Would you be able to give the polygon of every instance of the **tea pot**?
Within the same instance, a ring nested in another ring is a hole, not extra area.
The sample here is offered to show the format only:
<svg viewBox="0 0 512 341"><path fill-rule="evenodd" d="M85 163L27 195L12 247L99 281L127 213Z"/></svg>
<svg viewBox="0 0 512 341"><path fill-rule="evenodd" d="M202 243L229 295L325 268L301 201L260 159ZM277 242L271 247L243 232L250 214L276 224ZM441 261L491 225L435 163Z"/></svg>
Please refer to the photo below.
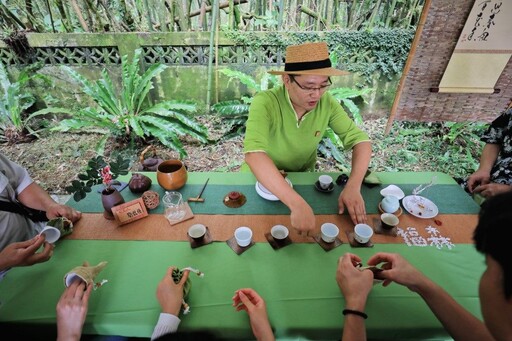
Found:
<svg viewBox="0 0 512 341"><path fill-rule="evenodd" d="M399 200L396 196L390 195L388 195L383 198L381 202L381 209L387 213L392 213L396 212L399 208L400 207Z"/></svg>

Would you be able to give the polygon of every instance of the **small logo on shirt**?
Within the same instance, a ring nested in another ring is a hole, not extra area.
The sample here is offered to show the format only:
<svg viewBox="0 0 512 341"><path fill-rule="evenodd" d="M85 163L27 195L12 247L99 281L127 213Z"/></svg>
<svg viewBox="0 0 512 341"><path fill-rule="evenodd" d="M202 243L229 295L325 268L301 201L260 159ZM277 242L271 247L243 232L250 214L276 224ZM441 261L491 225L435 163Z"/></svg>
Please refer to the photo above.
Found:
<svg viewBox="0 0 512 341"><path fill-rule="evenodd" d="M319 137L320 135L320 131L316 131L315 133L315 137Z"/></svg>

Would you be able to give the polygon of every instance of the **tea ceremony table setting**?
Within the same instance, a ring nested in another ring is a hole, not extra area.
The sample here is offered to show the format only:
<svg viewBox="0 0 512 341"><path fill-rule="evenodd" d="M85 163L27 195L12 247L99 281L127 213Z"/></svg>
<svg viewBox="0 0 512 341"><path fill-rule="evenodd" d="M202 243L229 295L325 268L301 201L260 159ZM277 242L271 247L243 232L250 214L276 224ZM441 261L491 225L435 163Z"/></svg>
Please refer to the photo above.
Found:
<svg viewBox="0 0 512 341"><path fill-rule="evenodd" d="M40 329L55 327L55 306L64 288L63 277L69 269L86 261L92 264L108 261L96 280L106 279L106 283L92 293L83 334L119 335L137 337L150 337L161 309L153 294L167 266L191 266L202 271L204 278L191 277L191 288L187 300L190 312L181 318L180 330L211 329L228 339L253 339L247 315L236 313L231 305L232 292L243 287L253 287L266 301L269 318L277 338L302 337L313 340L340 339L343 326L342 310L345 303L335 280L338 258L346 252L356 253L365 261L376 252L397 252L448 291L456 300L476 316L481 317L478 295L478 281L484 268L484 259L473 247L472 233L477 223L479 207L450 176L442 173L420 172L390 172L374 173L380 182L362 186L370 233L364 244L357 242L362 236L354 235L354 225L347 214L339 215L337 199L344 186L335 181L341 173L287 173L290 185L312 206L316 219L316 228L308 235L300 234L291 227L288 208L278 200L265 199L256 189L257 181L251 173L189 172L182 188L166 189L159 184L156 172L143 172L151 179L150 192L156 193L157 207L142 207L148 214L125 223L104 218L99 192L93 189L81 202L70 199L67 204L81 211L83 216L74 226L73 232L58 239L51 260L32 267L13 268L0 283L0 325L2 329L21 324ZM368 299L366 325L369 340L401 339L418 340L450 337L420 297L402 286L394 284L384 288L377 283ZM166 219L165 192L179 192L186 213L174 222ZM135 193L126 188L120 192L127 206L141 203L142 193ZM415 196L412 192L420 186L428 187ZM128 182L132 173L119 179Z"/></svg>

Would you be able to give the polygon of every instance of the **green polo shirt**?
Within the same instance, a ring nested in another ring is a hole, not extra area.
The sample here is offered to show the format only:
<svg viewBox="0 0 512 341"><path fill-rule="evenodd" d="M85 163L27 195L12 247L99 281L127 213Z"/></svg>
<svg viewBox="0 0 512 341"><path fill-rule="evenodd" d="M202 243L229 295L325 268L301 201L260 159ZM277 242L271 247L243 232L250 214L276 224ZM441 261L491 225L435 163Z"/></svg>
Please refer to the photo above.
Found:
<svg viewBox="0 0 512 341"><path fill-rule="evenodd" d="M285 87L283 85L258 93L253 99L249 111L244 142L244 153L253 152L264 152L271 158L278 169L291 172L300 171L313 171L315 166L317 154L317 148L327 127L331 128L340 138L345 150L349 150L358 143L369 140L368 135L356 126L343 109L339 102L327 92L322 96L315 109L305 114L299 123L296 113L291 104L288 93ZM244 163L241 170L245 171L250 170L248 165Z"/></svg>

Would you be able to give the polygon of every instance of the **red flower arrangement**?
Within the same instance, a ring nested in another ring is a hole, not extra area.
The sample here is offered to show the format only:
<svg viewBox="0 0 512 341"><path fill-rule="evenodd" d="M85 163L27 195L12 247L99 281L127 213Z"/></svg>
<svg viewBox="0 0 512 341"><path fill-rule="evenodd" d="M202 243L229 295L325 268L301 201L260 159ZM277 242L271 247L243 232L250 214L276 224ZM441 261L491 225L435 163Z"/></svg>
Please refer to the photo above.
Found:
<svg viewBox="0 0 512 341"><path fill-rule="evenodd" d="M99 174L105 187L105 190L109 192L112 191L112 182L113 178L112 177L112 173L109 165L106 165L106 166L102 168L99 170Z"/></svg>

